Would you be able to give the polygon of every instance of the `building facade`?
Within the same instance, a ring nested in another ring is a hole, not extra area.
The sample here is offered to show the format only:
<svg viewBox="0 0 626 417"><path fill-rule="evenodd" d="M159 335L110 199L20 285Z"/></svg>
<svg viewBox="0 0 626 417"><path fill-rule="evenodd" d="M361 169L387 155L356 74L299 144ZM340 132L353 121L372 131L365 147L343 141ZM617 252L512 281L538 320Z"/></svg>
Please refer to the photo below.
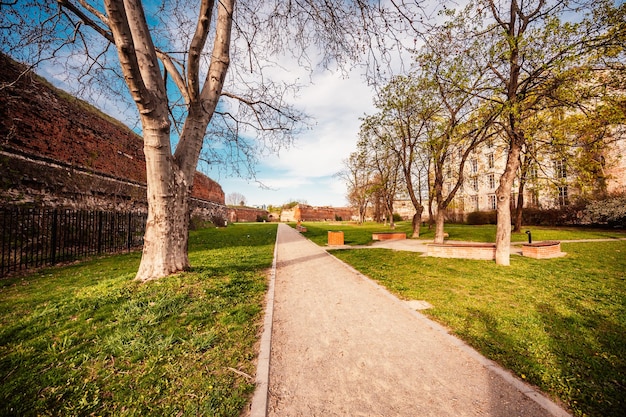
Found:
<svg viewBox="0 0 626 417"><path fill-rule="evenodd" d="M523 186L524 207L547 209L561 208L569 205L581 195L594 196L600 192L613 193L626 193L626 137L622 136L615 140L610 140L596 157L598 164L596 175L591 172L580 172L572 161L576 156L562 153L537 152L525 168L521 167L514 182L511 203L514 207L517 203L520 187L522 183L522 170L526 171ZM448 207L447 216L449 220L464 221L470 212L496 210L496 191L507 160L507 147L495 142L487 142L472 152L465 165L463 184ZM446 169L443 189L444 197L448 195L456 183L458 176L457 168L462 154L458 153L451 157L450 167ZM394 211L407 221L416 213L410 200L399 199L394 202ZM429 215L425 206L424 219ZM433 205L434 213L437 208Z"/></svg>

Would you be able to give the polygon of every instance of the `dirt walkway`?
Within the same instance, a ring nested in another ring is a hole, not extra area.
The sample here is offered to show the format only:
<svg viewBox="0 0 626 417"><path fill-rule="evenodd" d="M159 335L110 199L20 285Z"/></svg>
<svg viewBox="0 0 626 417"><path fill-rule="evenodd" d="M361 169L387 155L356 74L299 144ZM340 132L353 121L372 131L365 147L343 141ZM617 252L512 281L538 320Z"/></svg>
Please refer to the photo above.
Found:
<svg viewBox="0 0 626 417"><path fill-rule="evenodd" d="M537 416L568 415L563 410L447 333L444 329L410 308L379 286L339 261L286 225L280 224L278 234L273 319L269 376L269 401L267 415L284 417L313 416Z"/></svg>

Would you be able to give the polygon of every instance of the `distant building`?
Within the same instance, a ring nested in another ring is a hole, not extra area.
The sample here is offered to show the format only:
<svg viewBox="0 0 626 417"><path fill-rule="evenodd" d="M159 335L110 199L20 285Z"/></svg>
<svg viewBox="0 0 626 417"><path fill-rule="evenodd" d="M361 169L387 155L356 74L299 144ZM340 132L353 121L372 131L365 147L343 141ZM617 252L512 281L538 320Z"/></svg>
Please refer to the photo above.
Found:
<svg viewBox="0 0 626 417"><path fill-rule="evenodd" d="M599 157L602 161L602 171L596 178L585 180L568 162L567 155L543 154L538 155L526 172L526 181L524 185L524 207L533 207L548 209L566 206L579 196L597 192L601 186L608 192L626 192L626 137L620 140L610 143ZM497 202L495 193L506 164L507 155L505 147L499 147L492 143L487 143L472 153L466 164L464 175L465 181L448 208L448 215L465 215L470 212L496 210ZM516 204L520 187L520 171L514 181L510 204ZM444 183L444 193L448 193L457 181L451 170Z"/></svg>
<svg viewBox="0 0 626 417"><path fill-rule="evenodd" d="M524 188L524 207L532 207L547 209L567 206L580 195L597 192L598 187L603 186L608 193L626 192L626 137L609 143L598 157L602 162L602 172L595 178L585 181L563 156L556 157L552 154L539 155L534 164L529 167ZM466 162L464 173L464 182L447 209L447 218L461 221L471 212L496 210L497 201L495 192L499 185L500 177L504 171L507 156L506 149L493 142L487 142L472 153ZM407 199L399 199L394 202L394 213L409 221L415 213L412 202ZM448 194L457 181L457 174L452 168L447 170L443 188L444 196ZM520 182L520 172L514 181L511 199L511 205L517 204ZM428 218L427 201L422 218ZM456 161L452 157L452 164L458 164L459 154ZM581 183L586 188L581 190Z"/></svg>

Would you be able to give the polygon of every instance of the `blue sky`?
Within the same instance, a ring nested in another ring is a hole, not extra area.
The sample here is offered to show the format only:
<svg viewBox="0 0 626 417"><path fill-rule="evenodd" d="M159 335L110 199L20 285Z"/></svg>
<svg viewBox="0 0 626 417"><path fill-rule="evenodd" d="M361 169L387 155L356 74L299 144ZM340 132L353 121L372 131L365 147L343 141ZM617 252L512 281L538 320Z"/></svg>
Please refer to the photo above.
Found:
<svg viewBox="0 0 626 417"><path fill-rule="evenodd" d="M204 171L222 185L225 194L236 192L245 195L248 205L279 205L293 200L305 201L309 204L319 206L346 206L346 187L343 181L333 176L343 167L343 162L356 148L360 123L359 118L374 111L373 102L373 91L355 71L345 78L338 72L323 72L314 76L311 85L302 89L295 104L314 118L312 127L300 134L291 148L281 150L279 154L263 158L257 168L257 182L245 179L225 176L215 171Z"/></svg>

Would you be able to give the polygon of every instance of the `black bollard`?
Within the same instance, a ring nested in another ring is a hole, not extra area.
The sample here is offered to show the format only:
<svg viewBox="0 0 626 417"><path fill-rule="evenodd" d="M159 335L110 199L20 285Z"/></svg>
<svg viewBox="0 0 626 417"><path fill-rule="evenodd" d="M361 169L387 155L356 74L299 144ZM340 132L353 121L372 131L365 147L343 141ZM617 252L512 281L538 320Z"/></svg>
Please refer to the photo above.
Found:
<svg viewBox="0 0 626 417"><path fill-rule="evenodd" d="M528 243L531 244L532 244L532 237L531 232L532 231L528 230L525 232L528 236Z"/></svg>

